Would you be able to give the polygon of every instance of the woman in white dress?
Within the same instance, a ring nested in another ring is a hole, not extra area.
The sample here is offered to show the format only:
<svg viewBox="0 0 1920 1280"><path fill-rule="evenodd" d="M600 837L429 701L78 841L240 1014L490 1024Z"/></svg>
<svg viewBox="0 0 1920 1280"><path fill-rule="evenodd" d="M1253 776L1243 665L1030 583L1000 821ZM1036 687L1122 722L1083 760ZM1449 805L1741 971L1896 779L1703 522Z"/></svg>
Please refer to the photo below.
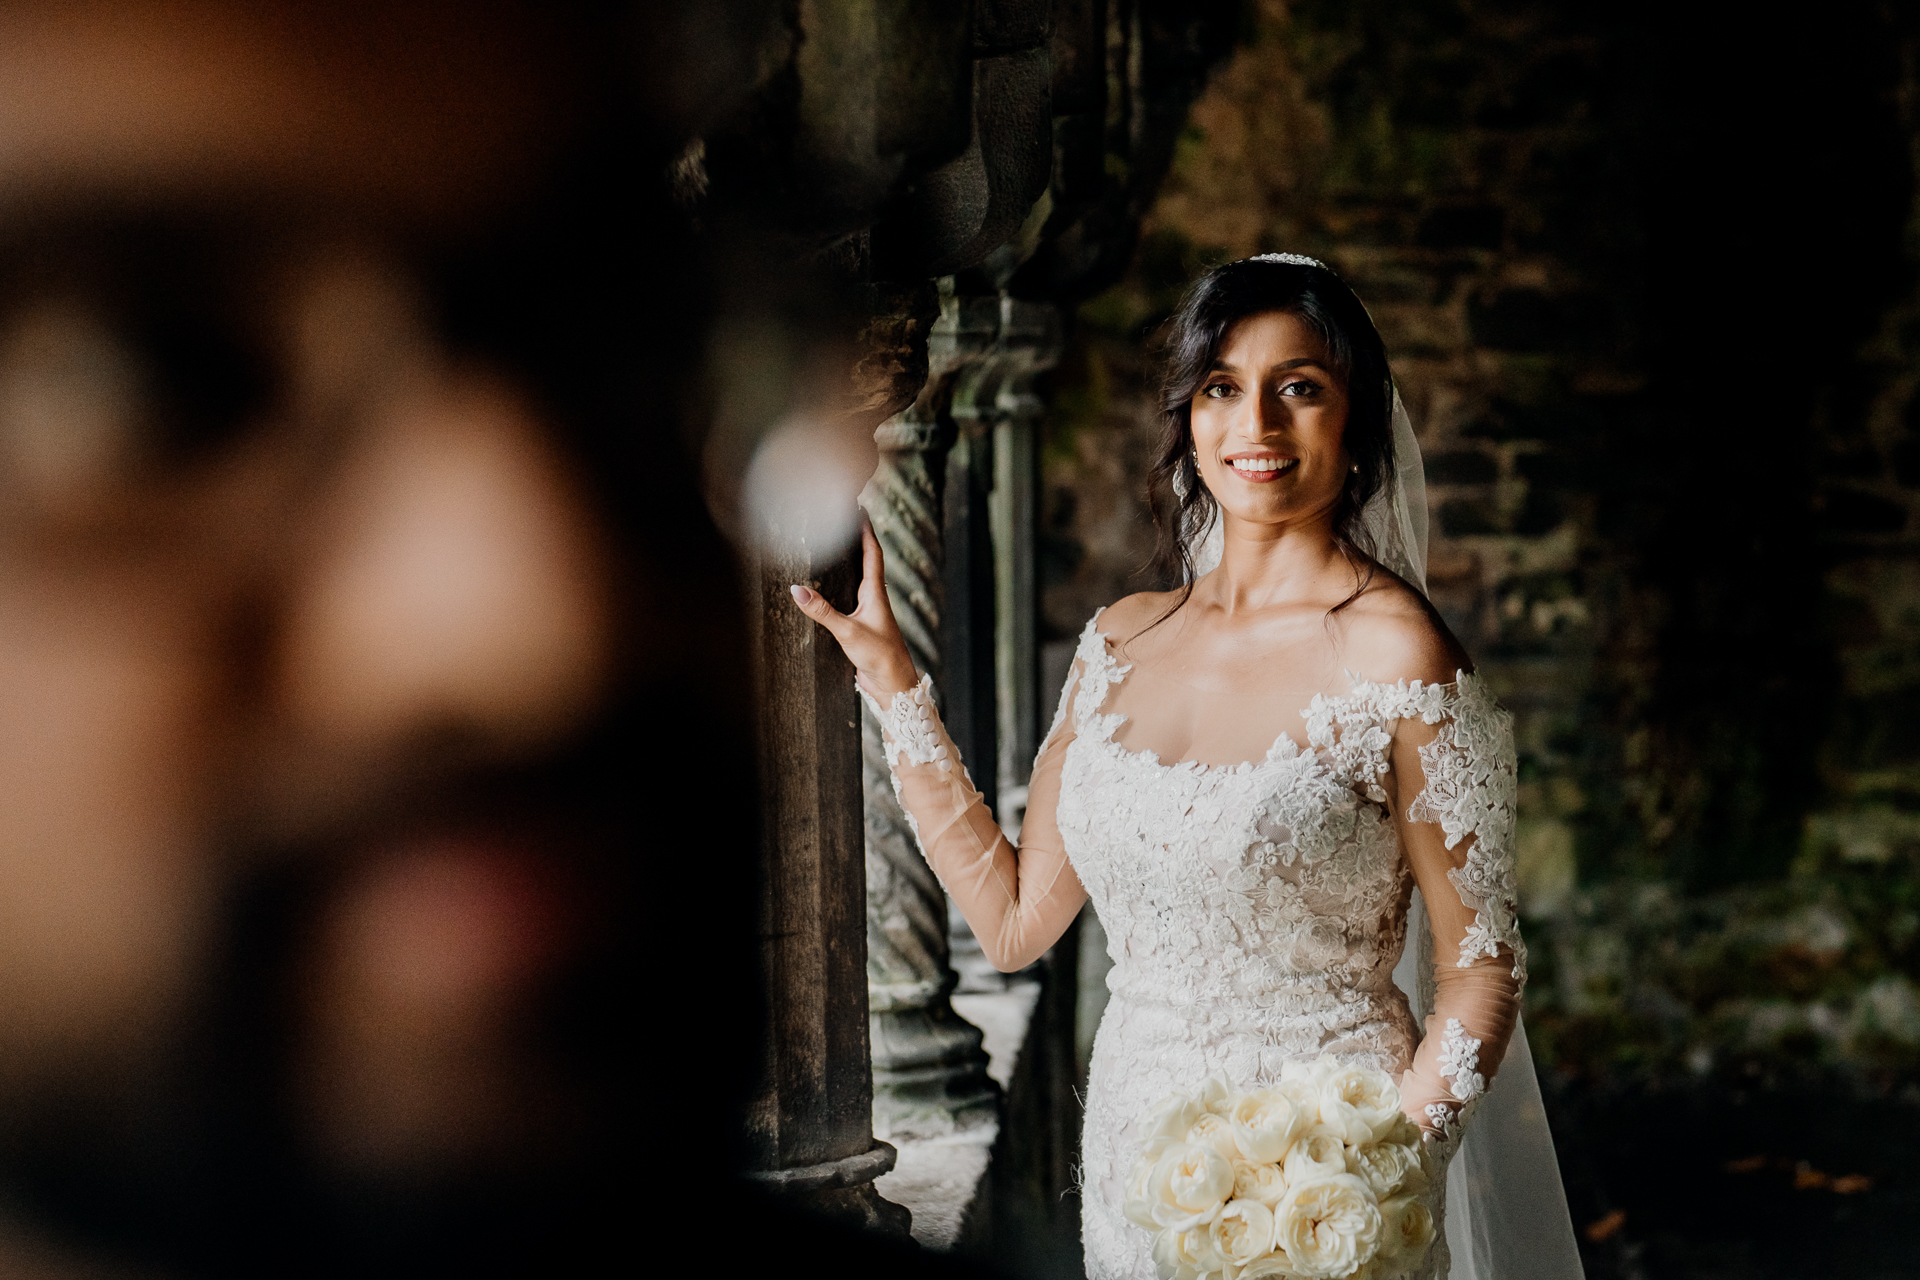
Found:
<svg viewBox="0 0 1920 1280"><path fill-rule="evenodd" d="M1088 1275L1104 1280L1154 1278L1150 1234L1124 1218L1125 1183L1154 1103L1220 1075L1236 1091L1275 1083L1285 1062L1328 1054L1391 1072L1439 1162L1451 1162L1514 1037L1526 969L1513 882L1515 764L1510 722L1424 595L1425 510L1418 455L1371 318L1335 273L1309 258L1267 255L1214 269L1197 282L1174 319L1164 402L1166 436L1152 484L1164 563L1185 587L1124 598L1089 622L1034 772L1019 848L1008 842L966 775L893 621L871 533L856 611L845 616L802 587L795 601L842 643L884 728L895 785L930 862L999 968L1015 971L1051 947L1090 896L1110 942L1112 995L1095 1042L1083 1138L1083 1233ZM1434 1178L1434 1197L1455 1197L1442 1242L1409 1276L1579 1275L1529 1063L1500 1150L1532 1145L1531 1164L1489 1150L1472 1177ZM1396 981L1416 886L1431 915L1431 945L1413 992L1425 1029Z"/></svg>

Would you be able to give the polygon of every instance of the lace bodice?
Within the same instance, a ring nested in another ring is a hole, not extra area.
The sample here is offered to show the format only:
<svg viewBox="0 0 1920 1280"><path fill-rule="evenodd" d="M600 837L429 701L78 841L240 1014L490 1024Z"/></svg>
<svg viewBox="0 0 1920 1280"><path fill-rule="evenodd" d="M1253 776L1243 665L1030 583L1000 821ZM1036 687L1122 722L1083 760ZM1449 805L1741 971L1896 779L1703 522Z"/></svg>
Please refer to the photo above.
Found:
<svg viewBox="0 0 1920 1280"><path fill-rule="evenodd" d="M1233 765L1165 764L1151 751L1122 747L1113 695L1132 669L1114 656L1095 616L1082 636L1070 681L1036 767L1021 849L1013 851L978 804L924 692L901 696L882 712L898 787L932 862L998 964L1024 965L1056 938L1088 895L1109 937L1111 1001L1096 1042L1085 1134L1086 1245L1090 1275L1152 1277L1146 1234L1120 1217L1124 1177L1140 1142L1133 1127L1161 1097L1219 1073L1240 1089L1276 1082L1285 1061L1329 1052L1401 1074L1405 1102L1446 1150L1504 1048L1515 1014L1525 958L1516 923L1511 850L1516 779L1509 718L1472 674L1446 684L1356 681L1344 696L1317 695L1304 710L1305 744L1282 731L1262 759ZM1417 881L1430 906L1435 932L1435 1014L1424 1042L1391 975L1405 942L1408 899Z"/></svg>
<svg viewBox="0 0 1920 1280"><path fill-rule="evenodd" d="M1079 689L1061 707L1073 720L1073 741L1066 750L1057 820L1075 869L1114 947L1111 987L1133 999L1181 1008L1211 1003L1243 1011L1306 1010L1330 995L1388 990L1404 939L1407 900L1413 884L1382 789L1394 721L1409 717L1450 724L1422 753L1430 778L1418 806L1445 810L1452 842L1505 818L1499 837L1510 837L1514 782L1511 766L1474 777L1470 756L1451 741L1454 725L1503 716L1471 675L1452 686L1360 684L1345 698L1316 697L1308 712L1309 742L1304 750L1283 732L1262 760L1233 766L1163 765L1152 751L1128 751L1114 740L1120 717L1102 713L1110 688L1127 674L1091 623L1079 653ZM1495 938L1516 944L1510 872L1473 855L1455 885L1472 886L1478 915L1460 959L1467 964ZM1319 1049L1318 1039L1285 1056Z"/></svg>

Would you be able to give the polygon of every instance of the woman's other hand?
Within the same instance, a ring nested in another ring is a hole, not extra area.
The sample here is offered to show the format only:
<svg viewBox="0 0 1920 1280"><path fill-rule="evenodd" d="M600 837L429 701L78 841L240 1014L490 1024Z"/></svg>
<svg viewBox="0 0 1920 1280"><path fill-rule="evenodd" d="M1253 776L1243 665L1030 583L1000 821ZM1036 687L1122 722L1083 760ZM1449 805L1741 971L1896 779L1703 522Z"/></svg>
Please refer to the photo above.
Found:
<svg viewBox="0 0 1920 1280"><path fill-rule="evenodd" d="M797 584L789 589L800 610L831 633L856 668L858 682L868 693L884 702L919 683L919 678L892 612L885 587L883 553L869 523L862 519L863 574L854 612L844 615L813 590Z"/></svg>

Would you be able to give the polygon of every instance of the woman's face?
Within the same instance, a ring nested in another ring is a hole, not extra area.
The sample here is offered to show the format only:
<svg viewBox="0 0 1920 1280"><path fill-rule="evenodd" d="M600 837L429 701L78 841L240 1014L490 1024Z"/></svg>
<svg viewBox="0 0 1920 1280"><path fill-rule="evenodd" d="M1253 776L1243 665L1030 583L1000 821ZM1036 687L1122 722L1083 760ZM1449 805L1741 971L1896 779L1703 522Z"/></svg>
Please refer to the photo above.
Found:
<svg viewBox="0 0 1920 1280"><path fill-rule="evenodd" d="M1351 467L1343 440L1349 409L1348 391L1319 335L1297 314L1275 311L1246 316L1231 327L1208 377L1192 401L1190 421L1200 475L1229 518L1269 526L1329 519Z"/></svg>

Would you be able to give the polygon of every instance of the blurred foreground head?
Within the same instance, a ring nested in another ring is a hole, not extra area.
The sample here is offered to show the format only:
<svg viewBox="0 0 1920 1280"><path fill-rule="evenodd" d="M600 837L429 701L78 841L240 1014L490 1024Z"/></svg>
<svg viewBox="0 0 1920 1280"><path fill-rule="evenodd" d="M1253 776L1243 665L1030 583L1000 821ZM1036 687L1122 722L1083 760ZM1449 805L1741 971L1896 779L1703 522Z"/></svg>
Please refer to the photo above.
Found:
<svg viewBox="0 0 1920 1280"><path fill-rule="evenodd" d="M715 703L740 681L725 637L733 577L700 509L674 406L699 333L690 257L641 174L658 173L693 71L656 67L640 21L550 5L0 2L0 1273L80 1276L121 1264L185 1275L519 1270L616 1228L656 1147L633 1145L631 1036L680 1021L684 967L667 968L647 906L678 898L672 868L701 852L657 837L683 812L702 816L702 849L744 847L724 825L743 752ZM740 1001L710 972L689 999Z"/></svg>

